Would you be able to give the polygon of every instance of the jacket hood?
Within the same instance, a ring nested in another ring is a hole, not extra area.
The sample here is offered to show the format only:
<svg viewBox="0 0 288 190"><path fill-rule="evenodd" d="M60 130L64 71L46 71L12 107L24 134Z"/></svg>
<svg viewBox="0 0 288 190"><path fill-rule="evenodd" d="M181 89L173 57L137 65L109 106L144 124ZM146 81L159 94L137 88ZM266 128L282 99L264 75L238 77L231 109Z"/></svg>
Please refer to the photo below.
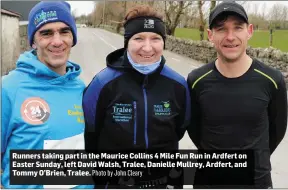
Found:
<svg viewBox="0 0 288 190"><path fill-rule="evenodd" d="M16 71L26 73L40 81L46 81L49 83L54 83L52 84L66 82L70 80L72 80L79 76L82 70L80 66L77 64L73 63L69 61L67 62L66 73L65 75L60 75L49 68L44 64L38 60L37 56L33 54L34 49L30 51L24 52L25 53L21 54L16 64Z"/></svg>
<svg viewBox="0 0 288 190"><path fill-rule="evenodd" d="M107 67L109 67L117 70L120 69L133 69L133 68L130 63L129 65L125 47L121 49L115 50L115 51L109 54L106 58L106 63Z"/></svg>

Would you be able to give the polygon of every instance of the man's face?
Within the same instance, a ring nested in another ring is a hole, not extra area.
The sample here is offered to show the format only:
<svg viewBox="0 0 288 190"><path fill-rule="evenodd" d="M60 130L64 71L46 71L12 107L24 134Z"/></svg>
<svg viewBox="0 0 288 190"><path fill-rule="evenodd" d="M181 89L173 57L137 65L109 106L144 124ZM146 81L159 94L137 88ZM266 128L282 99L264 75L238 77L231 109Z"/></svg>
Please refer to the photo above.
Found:
<svg viewBox="0 0 288 190"><path fill-rule="evenodd" d="M34 37L34 41L33 48L37 48L37 55L39 60L46 65L51 69L58 73L65 74L66 64L68 60L71 48L73 44L73 36L71 31L69 27L65 24L61 22L55 22L53 23L48 23L43 26L35 33Z"/></svg>
<svg viewBox="0 0 288 190"><path fill-rule="evenodd" d="M160 60L161 55L162 57L164 46L164 42L161 36L155 33L151 32L140 32L142 33L138 33L131 37L131 38L128 43L128 51L133 61L139 64L152 64Z"/></svg>
<svg viewBox="0 0 288 190"><path fill-rule="evenodd" d="M209 40L213 43L219 57L227 62L234 62L238 60L244 55L245 55L248 42L248 41L252 36L253 32L253 28L252 24L247 25L242 19L236 16L228 16L226 21L225 22L217 21L216 22L214 26L210 31L208 28L208 36Z"/></svg>

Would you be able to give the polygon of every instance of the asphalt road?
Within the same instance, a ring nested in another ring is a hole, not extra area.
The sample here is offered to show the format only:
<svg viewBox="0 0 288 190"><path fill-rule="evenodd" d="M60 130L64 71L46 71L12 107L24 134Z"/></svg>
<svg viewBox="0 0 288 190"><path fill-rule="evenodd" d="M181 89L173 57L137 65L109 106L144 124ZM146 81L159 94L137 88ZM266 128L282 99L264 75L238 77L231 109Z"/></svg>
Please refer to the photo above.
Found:
<svg viewBox="0 0 288 190"><path fill-rule="evenodd" d="M105 30L100 29L88 28L78 28L78 41L77 45L73 48L71 52L71 61L78 63L82 66L83 70L81 77L87 85L88 85L95 75L97 73L103 69L106 65L105 56L116 49L123 47L124 41L123 37L117 34L112 33ZM274 188L288 188L288 161L287 163L288 155L288 130L284 139L276 150L273 154L271 159L272 167L272 177L274 185ZM202 65L202 63L186 57L173 53L174 52L165 51L164 54L168 65L186 78L189 72L194 69ZM189 138L187 133L180 142L180 149L194 149L195 147L191 140ZM192 187L190 186L185 186L187 188Z"/></svg>

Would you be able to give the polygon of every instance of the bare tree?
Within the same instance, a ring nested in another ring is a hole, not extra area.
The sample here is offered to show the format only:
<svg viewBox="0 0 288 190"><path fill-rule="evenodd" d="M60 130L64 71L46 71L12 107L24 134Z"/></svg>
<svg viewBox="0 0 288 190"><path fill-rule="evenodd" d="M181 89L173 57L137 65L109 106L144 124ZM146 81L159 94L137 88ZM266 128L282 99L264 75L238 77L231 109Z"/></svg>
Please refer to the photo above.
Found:
<svg viewBox="0 0 288 190"><path fill-rule="evenodd" d="M199 25L200 39L201 41L204 40L204 36L205 22L202 8L205 2L206 1L197 1L198 5L199 19Z"/></svg>
<svg viewBox="0 0 288 190"><path fill-rule="evenodd" d="M279 28L282 20L283 18L282 11L282 7L283 5L277 3L275 4L274 4L270 10L270 16L269 20L270 18L270 24L271 22L270 27L273 28Z"/></svg>
<svg viewBox="0 0 288 190"><path fill-rule="evenodd" d="M253 12L252 14L248 14L249 19L249 23L253 24L255 30L262 29L268 29L267 26L268 28L269 24L267 20L260 15L258 14L259 15L255 15Z"/></svg>
<svg viewBox="0 0 288 190"><path fill-rule="evenodd" d="M155 2L156 1L149 1L147 2L149 6L153 7Z"/></svg>
<svg viewBox="0 0 288 190"><path fill-rule="evenodd" d="M243 5L243 8L247 11L245 12L250 13L252 8L254 7L250 5L252 4L251 3L247 1L236 1L236 3L240 4L242 7Z"/></svg>
<svg viewBox="0 0 288 190"><path fill-rule="evenodd" d="M77 8L73 10L71 14L72 14L73 18L76 20L78 10L77 9Z"/></svg>
<svg viewBox="0 0 288 190"><path fill-rule="evenodd" d="M189 28L193 28L198 27L198 9L196 5L197 4L192 4L192 5L188 7L185 9L180 21L181 26L179 27Z"/></svg>
<svg viewBox="0 0 288 190"><path fill-rule="evenodd" d="M186 9L193 3L190 1L164 1L164 9L165 17L166 23L165 21L166 27L166 31L167 35L171 35L174 36L176 27L177 27L180 21L181 16L184 14L185 9Z"/></svg>
<svg viewBox="0 0 288 190"><path fill-rule="evenodd" d="M281 12L281 21L283 22L287 20L288 12L288 7L287 6L283 6Z"/></svg>
<svg viewBox="0 0 288 190"><path fill-rule="evenodd" d="M216 5L216 1L212 0L210 3L210 14L211 12L215 7Z"/></svg>
<svg viewBox="0 0 288 190"><path fill-rule="evenodd" d="M286 7L283 7L283 28L286 29L288 28L288 6L284 6Z"/></svg>
<svg viewBox="0 0 288 190"><path fill-rule="evenodd" d="M258 11L259 5L258 4L254 4L254 10L253 11L256 16L258 15Z"/></svg>
<svg viewBox="0 0 288 190"><path fill-rule="evenodd" d="M262 6L262 10L261 8L262 14L262 19L264 19L266 14L266 5L265 1L263 5Z"/></svg>
<svg viewBox="0 0 288 190"><path fill-rule="evenodd" d="M93 25L98 27L102 24L104 24L104 8L103 10L104 6L104 3L102 2L95 2L94 7L94 9L91 14L91 17Z"/></svg>

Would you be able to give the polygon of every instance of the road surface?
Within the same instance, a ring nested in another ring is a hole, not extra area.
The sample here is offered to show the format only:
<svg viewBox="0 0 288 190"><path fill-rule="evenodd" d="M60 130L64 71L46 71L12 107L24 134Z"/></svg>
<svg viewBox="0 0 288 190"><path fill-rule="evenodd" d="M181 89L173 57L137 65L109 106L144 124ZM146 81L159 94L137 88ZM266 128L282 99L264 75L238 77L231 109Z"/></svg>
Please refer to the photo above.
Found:
<svg viewBox="0 0 288 190"><path fill-rule="evenodd" d="M105 56L116 49L123 47L124 41L123 37L117 34L113 33L107 31L102 29L88 28L78 28L78 42L76 46L72 48L71 55L71 61L75 62L81 65L83 71L81 77L87 86L94 76L106 66ZM274 188L288 188L288 138L287 131L284 139L276 150L273 154L271 159L272 167L272 179L273 177ZM194 69L202 65L202 63L174 53L168 51L164 51L164 55L167 61L168 65L186 78L189 72ZM195 146L189 138L186 133L184 137L180 143L180 149L195 149ZM191 185L186 187L192 187Z"/></svg>

